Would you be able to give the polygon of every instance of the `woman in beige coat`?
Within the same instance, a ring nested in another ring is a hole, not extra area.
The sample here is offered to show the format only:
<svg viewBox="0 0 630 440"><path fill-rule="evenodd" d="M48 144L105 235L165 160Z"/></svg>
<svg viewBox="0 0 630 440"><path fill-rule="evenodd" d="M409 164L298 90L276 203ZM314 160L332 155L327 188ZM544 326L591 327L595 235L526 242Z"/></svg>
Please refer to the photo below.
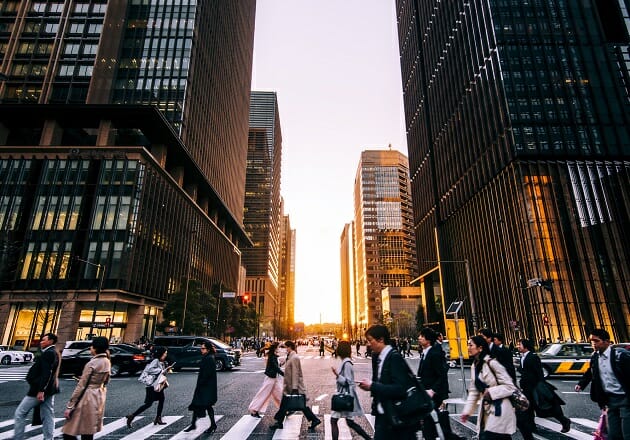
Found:
<svg viewBox="0 0 630 440"><path fill-rule="evenodd" d="M464 424L475 411L478 413L477 425L480 440L494 440L511 439L516 430L516 418L515 411L509 399L516 388L506 369L496 360L489 356L489 345L482 336L473 336L468 343L468 352L473 361L471 368L471 377L467 401L460 418Z"/></svg>
<svg viewBox="0 0 630 440"><path fill-rule="evenodd" d="M80 379L64 411L64 415L67 419L62 429L64 440L76 439L79 434L82 440L92 440L94 434L102 430L106 393L106 386L109 380L111 364L107 350L109 346L107 338L101 337L95 337L90 348L93 358L85 365Z"/></svg>

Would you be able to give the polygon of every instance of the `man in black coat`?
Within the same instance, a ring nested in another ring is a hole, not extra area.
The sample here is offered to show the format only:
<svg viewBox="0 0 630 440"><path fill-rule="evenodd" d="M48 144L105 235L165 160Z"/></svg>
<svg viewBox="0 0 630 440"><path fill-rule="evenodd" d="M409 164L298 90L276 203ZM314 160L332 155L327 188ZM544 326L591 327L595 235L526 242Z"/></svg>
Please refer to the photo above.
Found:
<svg viewBox="0 0 630 440"><path fill-rule="evenodd" d="M549 397L545 406L549 408L545 412L545 416L556 418L562 425L561 432L565 433L569 431L571 422L563 413L561 406L564 402L557 396L545 381L541 361L534 351L534 345L527 339L521 339L518 344L518 350L521 355L521 366L519 370L521 374L520 386L530 403L529 408L525 411L517 411L517 425L525 440L534 440L533 434L536 430L535 417L535 409L541 409L536 407L536 401L544 397L535 397L535 394L540 390Z"/></svg>
<svg viewBox="0 0 630 440"><path fill-rule="evenodd" d="M29 390L15 411L14 439L20 440L24 438L24 426L28 423L27 416L31 409L39 405L42 422L43 436L45 440L52 440L54 433L54 395L59 393L58 379L60 360L59 354L55 348L58 339L55 334L49 333L42 337L40 341L41 355L37 357L34 364L28 371L26 380L29 385Z"/></svg>
<svg viewBox="0 0 630 440"><path fill-rule="evenodd" d="M389 332L386 326L380 325L372 325L365 333L368 347L372 349L372 380L364 379L359 382L359 387L366 391L370 391L373 399L372 406L372 413L375 417L375 427L374 440L388 440L392 439L403 440L416 440L416 428L412 427L394 430L388 421L383 404L389 400L399 400L405 398L407 389L412 385L409 375L409 368L400 354L389 345Z"/></svg>
<svg viewBox="0 0 630 440"><path fill-rule="evenodd" d="M197 429L196 424L197 419L205 417L206 411L210 420L210 426L204 433L211 434L216 430L217 426L214 417L214 411L213 406L217 401L217 379L215 357L214 358L215 351L214 346L209 342L204 341L201 345L202 358L192 401L188 409L193 412L191 424L184 431L189 432Z"/></svg>
<svg viewBox="0 0 630 440"><path fill-rule="evenodd" d="M503 346L503 335L499 333L495 333L489 329L485 328L478 331L478 335L482 336L488 343L490 351L489 352L490 356L497 360L505 368L515 384L516 384L516 375L515 368L513 364L512 354L508 349ZM499 342L497 344L497 337Z"/></svg>
<svg viewBox="0 0 630 440"><path fill-rule="evenodd" d="M630 439L630 379L630 351L612 347L609 334L606 330L600 329L591 330L589 338L594 349L589 368L575 387L576 391L580 392L592 382L590 394L592 400L596 402L601 408L607 408L608 426L608 440L615 440Z"/></svg>

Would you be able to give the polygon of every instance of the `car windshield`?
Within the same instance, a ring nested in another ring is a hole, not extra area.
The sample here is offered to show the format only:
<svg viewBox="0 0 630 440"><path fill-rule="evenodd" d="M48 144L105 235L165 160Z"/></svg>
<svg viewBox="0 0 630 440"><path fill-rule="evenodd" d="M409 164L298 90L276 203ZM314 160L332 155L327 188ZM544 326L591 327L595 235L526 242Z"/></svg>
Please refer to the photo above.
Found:
<svg viewBox="0 0 630 440"><path fill-rule="evenodd" d="M555 356L559 352L563 345L559 344L550 344L545 347L541 350L539 354L541 355L550 356Z"/></svg>
<svg viewBox="0 0 630 440"><path fill-rule="evenodd" d="M225 349L231 349L231 347L223 342L216 339L210 339L214 344L220 348Z"/></svg>

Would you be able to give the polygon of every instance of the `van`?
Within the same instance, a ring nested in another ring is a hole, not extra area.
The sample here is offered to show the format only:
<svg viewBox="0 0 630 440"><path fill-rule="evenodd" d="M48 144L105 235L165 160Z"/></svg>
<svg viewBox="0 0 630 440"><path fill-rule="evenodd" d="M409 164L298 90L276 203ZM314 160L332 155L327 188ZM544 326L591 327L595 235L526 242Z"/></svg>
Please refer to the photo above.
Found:
<svg viewBox="0 0 630 440"><path fill-rule="evenodd" d="M217 371L224 371L230 369L240 364L240 353L233 350L230 346L219 340L213 338L200 336L159 336L154 339L154 345L167 347L168 352L167 359L171 364L175 361L174 370L178 371L184 368L198 368L202 358L201 350L200 349L202 342L211 343L214 347L216 352L214 356Z"/></svg>

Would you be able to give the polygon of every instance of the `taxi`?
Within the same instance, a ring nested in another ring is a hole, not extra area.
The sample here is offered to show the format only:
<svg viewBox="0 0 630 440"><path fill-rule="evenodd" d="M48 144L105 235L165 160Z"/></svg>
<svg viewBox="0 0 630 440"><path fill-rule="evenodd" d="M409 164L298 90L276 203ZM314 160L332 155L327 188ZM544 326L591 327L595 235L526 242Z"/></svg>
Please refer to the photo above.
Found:
<svg viewBox="0 0 630 440"><path fill-rule="evenodd" d="M587 343L553 343L544 347L538 354L541 360L543 369L544 377L560 375L581 375L588 370L590 363L590 358L593 353L593 347Z"/></svg>

